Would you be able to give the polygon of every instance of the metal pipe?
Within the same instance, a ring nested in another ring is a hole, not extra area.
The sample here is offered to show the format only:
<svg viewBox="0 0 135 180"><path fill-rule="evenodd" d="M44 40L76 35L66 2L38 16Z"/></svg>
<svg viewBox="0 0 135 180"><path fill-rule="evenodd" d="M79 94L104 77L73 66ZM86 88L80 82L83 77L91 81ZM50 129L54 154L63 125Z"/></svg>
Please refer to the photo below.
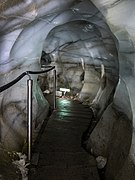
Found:
<svg viewBox="0 0 135 180"><path fill-rule="evenodd" d="M54 104L54 109L56 109L56 70L54 68L53 72L54 78L53 91L53 102L54 100L53 104L54 102L53 106Z"/></svg>
<svg viewBox="0 0 135 180"><path fill-rule="evenodd" d="M32 79L28 79L27 82L27 125L28 129L27 133L28 143L28 161L31 161L32 151L32 89L33 81Z"/></svg>

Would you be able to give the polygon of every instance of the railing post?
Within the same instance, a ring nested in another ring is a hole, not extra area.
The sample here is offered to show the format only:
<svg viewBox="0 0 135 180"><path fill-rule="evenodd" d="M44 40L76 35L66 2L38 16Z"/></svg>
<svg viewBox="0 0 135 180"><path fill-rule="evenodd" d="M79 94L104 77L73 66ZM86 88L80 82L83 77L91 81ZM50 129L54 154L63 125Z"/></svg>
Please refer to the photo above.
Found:
<svg viewBox="0 0 135 180"><path fill-rule="evenodd" d="M29 75L29 79L27 81L27 124L28 132L27 130L28 149L28 161L31 161L32 151L32 91L33 81L30 77Z"/></svg>
<svg viewBox="0 0 135 180"><path fill-rule="evenodd" d="M54 78L53 91L53 101L54 109L56 109L56 70L54 68L53 72Z"/></svg>

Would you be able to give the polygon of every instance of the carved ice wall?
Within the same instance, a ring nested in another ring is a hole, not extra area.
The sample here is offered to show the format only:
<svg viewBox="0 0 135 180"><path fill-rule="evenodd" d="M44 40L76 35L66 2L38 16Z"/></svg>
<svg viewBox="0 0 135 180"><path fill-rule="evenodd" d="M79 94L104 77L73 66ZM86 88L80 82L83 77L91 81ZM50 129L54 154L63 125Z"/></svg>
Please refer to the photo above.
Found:
<svg viewBox="0 0 135 180"><path fill-rule="evenodd" d="M90 105L93 109L96 117L99 121L99 123L93 132L87 144L87 149L93 148L93 152L97 155L101 155L106 156L108 160L106 170L106 175L107 179L117 179L121 180L119 173L125 163L125 167L130 168L130 174L134 174L127 158L130 150L130 154L129 158L135 165L135 160L134 155L135 151L134 142L134 132L132 135L132 123L134 125L134 101L134 42L134 14L131 10L135 5L133 0L126 1L92 0L96 7L92 4L90 0L79 1L71 0L52 0L48 1L40 0L12 1L12 4L9 0L5 3L2 3L0 7L1 12L0 21L0 86L7 83L26 70L40 70L40 59L42 50L49 54L52 59L52 65L56 65L57 75L57 88L63 86L71 89L71 95L77 96L82 101ZM1 111L0 115L1 141L6 148L13 149L22 148L26 135L26 82L27 78L25 78L9 89L0 94L0 107ZM33 76L34 82L33 93L33 129L38 129L47 115L48 109L48 103L44 98L37 82L37 76ZM51 75L46 78L51 90ZM121 170L121 176L124 180L123 175ZM125 143L123 139L127 139ZM116 169L116 164L119 167Z"/></svg>
<svg viewBox="0 0 135 180"><path fill-rule="evenodd" d="M95 18L94 14L99 12L88 0L78 4L74 1L70 1L66 2L57 0L57 1L46 2L42 1L26 1L22 3L19 2L11 5L12 7L8 6L9 1L1 6L2 13L1 16L1 47L0 51L1 57L1 64L0 68L1 72L1 78L0 85L6 84L21 73L27 70L40 70L40 62L41 53L43 49L48 53L51 53L54 49L58 48L59 56L62 62L64 61L64 66L66 66L67 73L65 78L64 76L64 72L62 72L62 78L64 77L64 83L67 84L66 80L70 80L69 85L70 83L71 89L74 85L74 81L70 79L73 73L80 80L78 84L78 89L74 93L79 93L82 101L86 95L88 99L93 93L93 99L98 89L98 83L100 80L100 69L98 73L89 66L97 66L99 69L102 59L110 59L112 66L116 66L115 59L111 53L111 50L114 45L113 40L110 45L105 42L112 38L111 37L109 29L102 19L101 13ZM8 89L1 94L1 141L7 148L15 149L23 144L24 138L26 135L26 77L24 79L9 89ZM33 94L33 104L34 108L33 112L34 126L36 128L41 124L42 120L46 117L48 109L48 105L39 88L37 82L37 76L33 76L34 81ZM45 50L45 43L49 41L45 40L48 34L54 27L58 27L58 33L60 33L60 39L51 37L52 44ZM78 72L72 69L69 61L79 64L78 68ZM66 43L70 43L70 45L59 50L59 46L65 45ZM74 22L78 23L78 29L77 26L71 28L72 23ZM93 79L89 80L88 76L90 76L89 69L93 75ZM69 28L65 32L64 26L59 26L63 24ZM57 67L58 73L62 71L61 67ZM84 72L84 68L82 65L82 59L86 67ZM80 79L83 72L84 74L84 80ZM89 92L90 87L94 88L94 91ZM108 47L109 51L104 47L102 47L103 44ZM69 63L69 67L67 70L67 66L66 62ZM82 21L80 27L78 21ZM97 50L96 44L98 44L99 50ZM100 22L100 29L97 27ZM108 66L107 62L104 66ZM98 81L95 83L95 78ZM60 28L62 29L62 34L60 29ZM72 28L72 34L70 32ZM71 36L68 36L69 32ZM94 43L96 39L97 43ZM53 43L53 42L55 42L55 47Z"/></svg>
<svg viewBox="0 0 135 180"><path fill-rule="evenodd" d="M134 20L135 14L133 10L135 6L135 2L132 0L126 1L122 1L96 0L91 2L93 2L102 13L105 17L106 21L117 40L116 42L118 51L119 65L119 80L113 100L113 103L111 103L103 114L101 119L99 123L93 132L89 141L88 146L91 144L96 154L99 154L107 157L108 161L106 169L106 178L111 180L112 179L124 179L122 180L130 179L134 179L135 175L135 137L134 130L135 126L134 111L134 104L135 100L133 95L135 86L134 81L134 59L135 55L134 44Z"/></svg>
<svg viewBox="0 0 135 180"><path fill-rule="evenodd" d="M26 1L22 3L13 1L11 4L8 0L6 3L2 3L0 7L2 12L1 16L0 51L0 85L3 85L9 82L15 78L23 72L29 70L39 70L40 68L39 60L40 60L41 53L44 40L49 30L56 25L48 22L56 16L55 10L57 8L59 1L52 1L51 4L43 1L39 1L35 2L31 1ZM22 147L26 138L26 132L27 128L26 119L26 82L27 78L25 78L12 87L1 93L1 102L1 115L0 119L1 123L1 140L3 146L9 149L14 150L22 149ZM37 130L47 115L48 109L48 104L43 95L37 83L37 77L33 76L34 83L33 88L33 129ZM61 10L70 5L73 1L66 3L63 1ZM47 15L50 9L53 14L49 18ZM46 17L40 19L43 15ZM46 29L46 25L49 27Z"/></svg>

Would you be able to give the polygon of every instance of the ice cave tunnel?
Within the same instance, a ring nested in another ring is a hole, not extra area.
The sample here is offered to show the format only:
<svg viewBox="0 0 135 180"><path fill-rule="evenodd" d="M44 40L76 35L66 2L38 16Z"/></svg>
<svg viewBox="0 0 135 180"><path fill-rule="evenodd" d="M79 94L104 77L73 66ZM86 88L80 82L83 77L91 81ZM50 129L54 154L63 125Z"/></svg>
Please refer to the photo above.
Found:
<svg viewBox="0 0 135 180"><path fill-rule="evenodd" d="M21 151L26 144L27 134L27 114L26 101L27 103L26 82L29 77L25 77L9 88L3 90L2 87L18 77L22 73L28 71L40 71L44 65L55 66L56 70L56 87L58 92L62 88L70 89L68 95L68 99L77 100L86 105L92 110L97 123L93 130L89 135L86 144L87 151L97 157L100 156L107 158L105 173L106 180L133 180L135 177L135 119L134 115L135 103L135 67L135 52L134 48L135 42L135 24L134 20L135 16L135 0L37 0L5 0L0 2L0 89L0 148L9 151ZM37 131L39 131L44 121L48 115L50 105L43 94L47 91L52 93L53 89L53 71L40 75L31 75L33 81L33 126L33 136L36 137Z"/></svg>

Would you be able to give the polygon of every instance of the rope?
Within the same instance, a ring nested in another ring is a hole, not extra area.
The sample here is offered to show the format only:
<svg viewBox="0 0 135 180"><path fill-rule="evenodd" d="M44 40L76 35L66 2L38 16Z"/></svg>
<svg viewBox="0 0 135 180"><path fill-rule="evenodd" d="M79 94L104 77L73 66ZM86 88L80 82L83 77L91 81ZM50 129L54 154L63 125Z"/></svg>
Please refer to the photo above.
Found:
<svg viewBox="0 0 135 180"><path fill-rule="evenodd" d="M7 84L0 87L0 92L2 92L7 89L14 85L15 84L22 79L25 75L34 74L40 74L48 72L56 68L54 67L56 66L46 66L46 69L42 71L28 71L24 72L15 79L12 81L8 83ZM47 69L48 68L50 69Z"/></svg>

